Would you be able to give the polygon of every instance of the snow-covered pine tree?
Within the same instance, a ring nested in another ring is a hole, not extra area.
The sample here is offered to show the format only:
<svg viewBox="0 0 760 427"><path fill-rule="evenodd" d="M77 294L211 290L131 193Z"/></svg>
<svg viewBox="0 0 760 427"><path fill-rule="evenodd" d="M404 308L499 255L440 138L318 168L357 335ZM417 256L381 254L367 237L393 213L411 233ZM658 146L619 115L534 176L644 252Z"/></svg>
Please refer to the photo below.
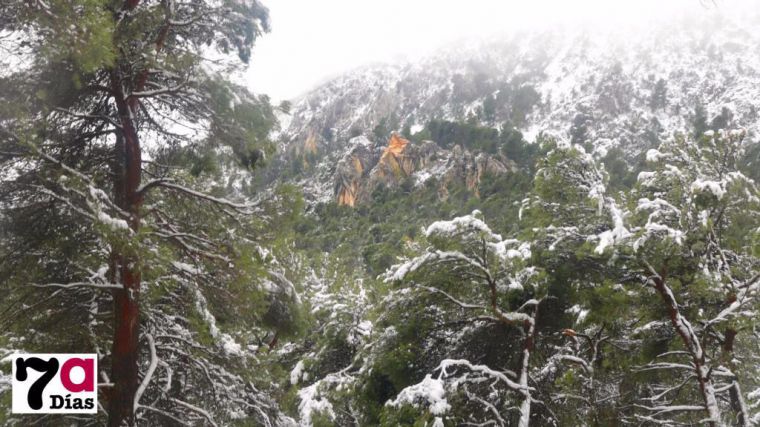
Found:
<svg viewBox="0 0 760 427"><path fill-rule="evenodd" d="M256 387L255 345L267 330L294 323L297 297L284 269L265 245L278 239L271 222L288 216L281 195L246 198L248 174L273 146L268 137L277 122L267 97L253 95L227 78L250 58L252 44L268 27L268 9L255 1L66 1L31 1L0 4L0 31L4 52L9 52L12 67L0 73L0 164L2 168L0 274L4 296L2 301L3 349L34 351L98 352L101 356L101 418L91 420L115 425L185 423L227 424L234 419L248 419L260 425L270 425L279 414L272 400Z"/></svg>
<svg viewBox="0 0 760 427"><path fill-rule="evenodd" d="M624 214L626 224L621 228L625 233L613 233L612 255L631 272L631 286L648 297L642 299L641 314L653 322L666 321L674 331L667 343L650 362L636 369L643 371L656 371L635 416L644 421L659 423L703 421L710 425L753 425L743 389L758 387L752 319L758 306L757 293L760 283L757 249L760 220L760 194L755 183L737 169L743 152L744 131L709 131L696 140L678 135L646 153L647 160L654 168L639 174L637 187L630 194L630 211Z"/></svg>
<svg viewBox="0 0 760 427"><path fill-rule="evenodd" d="M450 357L445 353L463 355L467 350L428 349L444 355L421 382L404 388L387 405L397 408L406 404L421 405L435 417L434 422L439 425L447 417L453 422L496 420L499 425L507 425L516 421L517 425L526 426L530 423L531 405L536 399L530 382L536 327L536 318L546 292L541 272L530 264L530 244L514 239L504 239L485 224L480 213L476 211L470 215L431 224L425 232L429 247L413 258L390 269L385 275L386 282L401 283L406 286L386 297L395 306L411 299L426 305L439 333L476 335L493 328L506 328L514 330L515 344L506 348L515 353L504 355L505 366L488 366L482 362L483 355L470 350L470 357ZM450 393L459 394L462 389L466 395L456 398L459 410L448 414L452 406L445 397ZM514 409L518 415L514 420L507 414Z"/></svg>
<svg viewBox="0 0 760 427"><path fill-rule="evenodd" d="M373 306L372 294L377 293L376 282L368 283L361 266L353 263L353 255L346 246L331 253L311 254L308 259L302 254L305 271L303 297L305 306L309 308L309 328L305 333L305 338L292 344L288 350L283 349L278 361L293 366L286 380L293 396L293 411L298 414L299 425L360 425L361 416L352 399L344 398L356 386L357 375L364 359L359 355L372 332L373 323L366 317Z"/></svg>
<svg viewBox="0 0 760 427"><path fill-rule="evenodd" d="M530 240L535 264L546 272L551 305L544 309L541 330L544 336L543 366L534 375L537 387L550 397L547 401L558 425L592 422L604 425L618 419L619 390L623 376L615 364L626 357L620 353L628 345L625 336L633 317L618 308L626 305L627 295L621 291L616 278L622 274L607 263L603 256L603 247L590 239L604 230L613 229L606 238L612 238L622 218L609 213L620 211L607 191L608 177L602 165L580 145L549 139L543 142L547 155L538 161L533 189L522 202L520 216L524 237Z"/></svg>

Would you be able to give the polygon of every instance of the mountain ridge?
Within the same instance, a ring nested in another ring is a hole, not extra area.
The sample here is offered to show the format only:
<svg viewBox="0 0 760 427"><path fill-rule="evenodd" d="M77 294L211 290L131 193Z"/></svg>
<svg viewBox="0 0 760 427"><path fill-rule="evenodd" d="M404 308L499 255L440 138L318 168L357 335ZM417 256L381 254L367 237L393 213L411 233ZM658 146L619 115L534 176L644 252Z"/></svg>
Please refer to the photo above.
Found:
<svg viewBox="0 0 760 427"><path fill-rule="evenodd" d="M337 77L307 93L294 104L281 136L280 162L298 164L300 169L284 176L304 188L308 201L341 201L334 191L337 179L334 173L337 163L355 148L351 139L361 135L380 145L388 141L394 131L409 137L421 131L433 120L475 123L479 126L520 131L526 144L548 137L582 144L598 158L604 158L611 149L634 165L648 149L677 133L702 132L711 128L745 128L751 142L760 134L757 117L760 101L760 54L753 47L760 44L760 34L750 29L760 21L756 14L739 19L723 17L716 21L682 21L668 28L661 27L635 41L622 34L603 38L593 31L522 33L477 44L463 45L416 61L366 66Z"/></svg>

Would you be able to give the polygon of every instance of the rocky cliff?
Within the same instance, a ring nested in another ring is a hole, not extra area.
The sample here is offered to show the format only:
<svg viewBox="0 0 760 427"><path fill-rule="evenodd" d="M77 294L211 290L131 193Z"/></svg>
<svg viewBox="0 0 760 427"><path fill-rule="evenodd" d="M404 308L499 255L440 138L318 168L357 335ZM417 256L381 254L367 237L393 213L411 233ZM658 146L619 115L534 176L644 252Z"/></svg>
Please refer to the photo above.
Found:
<svg viewBox="0 0 760 427"><path fill-rule="evenodd" d="M508 124L521 132L528 144L537 141L542 134L584 145L599 159L615 148L631 166L648 150L678 132L689 133L699 128L744 127L751 142L760 139L760 33L751 29L760 24L757 14L741 18L723 18L707 22L681 21L664 28L645 29L635 38L623 34L598 34L590 30L560 30L544 33L525 33L487 42L453 47L417 61L370 66L341 75L294 101L289 123L280 136L282 170L295 163L302 169L286 178L303 186L307 200L354 205L370 198L372 190L380 185L395 186L409 177L422 180L428 173L444 180L463 179L475 193L482 173L510 169L509 161L449 146L446 150L435 143L411 143L397 137L386 140L393 130L414 135L433 120L474 121L483 126L495 128ZM454 145L467 146L467 141L454 141Z"/></svg>
<svg viewBox="0 0 760 427"><path fill-rule="evenodd" d="M393 132L385 147L377 146L364 136L352 138L348 143L352 148L338 161L332 179L334 183L334 200L340 205L354 206L370 200L374 191L379 188L397 188L406 183L416 186L425 184L434 178L441 198L447 197L449 187L453 184L464 183L467 189L478 195L478 187L484 174L501 175L515 169L515 163L503 157L484 153L474 154L458 145L449 150L442 148L433 141L412 142Z"/></svg>

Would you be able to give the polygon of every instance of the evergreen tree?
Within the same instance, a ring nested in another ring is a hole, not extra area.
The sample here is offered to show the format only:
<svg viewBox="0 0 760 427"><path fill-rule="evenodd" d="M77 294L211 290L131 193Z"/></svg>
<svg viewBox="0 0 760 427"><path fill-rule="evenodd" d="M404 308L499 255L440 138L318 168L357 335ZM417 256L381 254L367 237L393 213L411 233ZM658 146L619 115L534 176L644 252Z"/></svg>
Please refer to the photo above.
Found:
<svg viewBox="0 0 760 427"><path fill-rule="evenodd" d="M267 221L284 219L282 194L246 202L249 174L273 148L268 136L277 123L267 97L254 95L223 77L240 64L249 62L253 42L268 28L268 11L258 1L92 1L5 2L0 7L0 32L15 34L9 46L22 65L0 78L0 133L3 180L0 202L3 233L0 266L3 288L3 324L22 338L17 347L27 350L97 351L101 359L101 391L109 425L134 425L139 418L148 424L222 422L243 418L268 426L278 416L275 403L255 386L256 376L249 368L254 356L246 343L255 344L255 334L294 326L296 293L276 258L263 247L278 240ZM27 327L45 331L36 338L25 333ZM207 60L212 51L218 60Z"/></svg>
<svg viewBox="0 0 760 427"><path fill-rule="evenodd" d="M447 383L456 388L470 383L475 388L480 381L494 381L505 394L508 390L516 393L516 397L490 395L483 412L487 414L490 404L504 411L514 402L520 410L517 425L526 426L530 423L532 398L529 384L537 314L546 292L540 272L524 262L531 257L530 245L514 239L503 239L492 231L479 217L480 213L476 211L471 215L434 223L427 228L426 235L431 245L425 253L392 268L386 273L386 281L401 281L409 283L420 293L429 293L442 299L441 310L437 316L442 325L453 322L472 323L472 334L493 322L504 327L518 327L523 338L519 347L516 366L505 366L494 369L463 359L442 359L434 370L439 372L435 380L428 373L421 383L402 389L391 405L418 404L418 399L430 405L429 412L434 415L446 414L447 403L425 395L431 386L445 388ZM473 405L485 402L484 397L469 397ZM516 373L510 377L499 372L513 368Z"/></svg>
<svg viewBox="0 0 760 427"><path fill-rule="evenodd" d="M700 102L695 107L693 115L691 121L693 129L693 135L695 139L701 138L701 137L709 128L707 120L707 114L704 107Z"/></svg>
<svg viewBox="0 0 760 427"><path fill-rule="evenodd" d="M570 129L571 143L574 144L585 144L589 136L588 133L588 126L592 118L583 113L577 113L574 117L572 121Z"/></svg>
<svg viewBox="0 0 760 427"><path fill-rule="evenodd" d="M631 198L636 208L624 217L631 218L630 225L619 224L620 231L605 242L613 244L629 255L618 258L633 272L638 271L645 282L642 290L652 289L661 299L663 311L676 333L672 347L655 356L655 360L638 369L645 371L662 371L661 381L670 379L674 383L651 386L658 392L647 400L652 403L639 406L645 413L637 416L643 420L703 421L711 425L724 425L730 418L740 425L750 425L750 415L742 390L743 386L757 386L757 373L754 364L744 364L755 349L742 346L741 325L746 323L748 311L756 307L755 289L760 287L755 246L759 221L758 213L758 190L754 182L737 170L744 137L743 132L721 132L694 140L678 137L647 153L647 160L656 167L652 172L642 172ZM693 384L692 392L683 392L684 384ZM730 403L728 409L722 405L722 400Z"/></svg>
<svg viewBox="0 0 760 427"><path fill-rule="evenodd" d="M720 114L718 116L714 117L710 124L711 129L716 132L720 130L729 129L733 117L733 113L731 111L728 107L723 107Z"/></svg>
<svg viewBox="0 0 760 427"><path fill-rule="evenodd" d="M758 305L758 190L755 183L736 169L743 154L743 132L720 132L696 141L679 136L646 153L651 170L640 173L635 187L611 193L606 172L581 146L545 140L543 157L537 163L533 189L521 204L518 230L506 240L486 226L479 213L431 224L423 236L408 244L405 260L382 275L389 288L378 307L360 313L372 325L350 362L299 391L301 405L313 419L388 425L490 423L497 425L613 425L618 423L750 425L758 418L752 408L760 378L753 360L757 350L752 317ZM353 415L342 419L337 408ZM348 325L362 323L355 317Z"/></svg>
<svg viewBox="0 0 760 427"><path fill-rule="evenodd" d="M487 124L493 124L496 119L496 100L492 94L490 94L483 100L483 121Z"/></svg>
<svg viewBox="0 0 760 427"><path fill-rule="evenodd" d="M650 108L654 111L655 110L663 108L667 105L667 81L661 78L657 80L657 81L652 92L649 103Z"/></svg>

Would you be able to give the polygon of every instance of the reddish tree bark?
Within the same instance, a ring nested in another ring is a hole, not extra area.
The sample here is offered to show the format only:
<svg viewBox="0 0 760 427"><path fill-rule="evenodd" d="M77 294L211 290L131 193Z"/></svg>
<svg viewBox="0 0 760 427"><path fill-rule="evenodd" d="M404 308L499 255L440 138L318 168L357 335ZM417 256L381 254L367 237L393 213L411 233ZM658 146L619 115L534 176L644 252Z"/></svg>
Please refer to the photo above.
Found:
<svg viewBox="0 0 760 427"><path fill-rule="evenodd" d="M139 267L139 260L135 254L125 254L117 249L112 255L112 270L124 288L114 291L114 335L112 345L112 380L114 385L109 398L109 426L134 425L134 398L138 385L139 374L138 363L140 314L139 305L141 278ZM131 229L137 231L140 225L140 212L141 198L138 192L141 180L141 151L139 138L134 121L136 109L131 108L130 104L125 97L118 72L113 71L111 75L113 93L119 116L119 122L122 127L116 149L114 188L116 203L124 210L130 214L129 225Z"/></svg>
<svg viewBox="0 0 760 427"><path fill-rule="evenodd" d="M139 266L139 259L136 254L126 254L117 247L111 257L111 271L123 288L114 291L114 332L111 356L112 360L111 379L114 385L109 396L109 414L108 425L112 427L135 424L134 401L139 379L139 369L138 364L140 321L139 301L141 281ZM124 82L134 82L132 90L141 90L145 83L147 74L143 72L138 76L123 76L117 68L111 71L111 87L121 126L115 149L114 178L114 198L119 207L130 214L128 222L131 229L137 231L140 226L140 207L143 200L138 192L141 180L142 163L140 142L135 121L138 107L137 98L126 98L124 91ZM139 0L126 0L124 10L132 10L139 4Z"/></svg>

